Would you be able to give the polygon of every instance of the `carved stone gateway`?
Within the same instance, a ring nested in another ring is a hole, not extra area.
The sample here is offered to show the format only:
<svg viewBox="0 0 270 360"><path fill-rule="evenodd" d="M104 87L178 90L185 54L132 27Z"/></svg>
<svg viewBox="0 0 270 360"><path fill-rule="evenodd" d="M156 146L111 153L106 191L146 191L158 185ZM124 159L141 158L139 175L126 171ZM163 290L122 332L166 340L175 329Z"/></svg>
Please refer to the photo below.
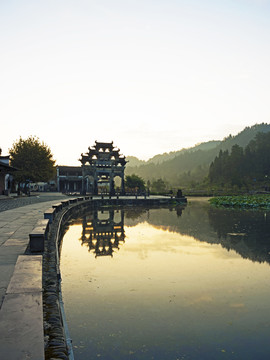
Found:
<svg viewBox="0 0 270 360"><path fill-rule="evenodd" d="M81 154L82 172L82 190L83 194L89 192L94 194L98 194L98 184L109 184L109 195L115 195L114 178L118 176L121 178L121 194L124 195L125 193L124 176L124 172L125 166L127 162L125 156L119 154L120 150L114 147L113 142L109 143L99 142L95 141L95 145L88 148L88 153L84 154Z"/></svg>

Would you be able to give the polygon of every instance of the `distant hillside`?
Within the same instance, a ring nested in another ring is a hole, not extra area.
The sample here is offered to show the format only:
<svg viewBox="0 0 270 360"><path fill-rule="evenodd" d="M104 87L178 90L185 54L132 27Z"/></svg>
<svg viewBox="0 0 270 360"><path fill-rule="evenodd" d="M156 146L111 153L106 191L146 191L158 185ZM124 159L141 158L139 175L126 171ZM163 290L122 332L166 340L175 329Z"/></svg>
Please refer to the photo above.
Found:
<svg viewBox="0 0 270 360"><path fill-rule="evenodd" d="M200 182L208 174L209 166L218 154L220 150L230 150L233 145L237 144L242 147L245 147L255 136L259 132L270 132L270 125L262 123L263 124L257 124L251 127L246 127L245 129L235 136L230 135L222 141L212 141L200 144L190 149L184 149L177 151L154 156L154 157L146 162L138 161L133 163L138 165L132 165L133 162L127 163L126 174L129 175L134 173L144 178L146 181L161 178L167 182L171 186L178 186L188 184L195 181Z"/></svg>
<svg viewBox="0 0 270 360"><path fill-rule="evenodd" d="M162 162L170 160L176 157L185 153L193 152L199 150L209 150L213 148L214 148L221 143L221 141L217 141L213 140L213 141L206 142L198 144L193 147L189 148L184 148L178 151L175 151L167 153L156 155L148 160L146 164L152 163L157 164L161 164Z"/></svg>
<svg viewBox="0 0 270 360"><path fill-rule="evenodd" d="M258 132L262 132L265 133L270 131L270 124L267 124L263 123L261 124L257 124L251 127L247 127L242 131L235 136L230 135L223 140L217 148L219 152L219 150L230 150L233 145L237 144L242 147L246 147L249 142L253 139Z"/></svg>
<svg viewBox="0 0 270 360"><path fill-rule="evenodd" d="M126 166L129 167L134 167L142 165L146 163L146 161L141 160L134 156L127 156L126 159L128 162Z"/></svg>
<svg viewBox="0 0 270 360"><path fill-rule="evenodd" d="M184 148L180 150L156 155L148 160L148 161L141 160L136 157L132 156L127 156L126 158L128 161L127 167L137 167L142 165L146 165L151 163L156 164L160 164L164 162L172 159L179 155L190 152L193 152L199 150L209 150L214 148L222 142L220 141L213 140L211 141L198 144L193 147L189 148Z"/></svg>

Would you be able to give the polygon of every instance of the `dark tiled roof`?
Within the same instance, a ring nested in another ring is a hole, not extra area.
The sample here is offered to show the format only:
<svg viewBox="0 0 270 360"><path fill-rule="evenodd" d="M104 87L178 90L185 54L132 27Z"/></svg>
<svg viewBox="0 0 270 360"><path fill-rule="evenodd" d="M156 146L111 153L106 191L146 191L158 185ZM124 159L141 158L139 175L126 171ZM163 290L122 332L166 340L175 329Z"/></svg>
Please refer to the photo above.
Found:
<svg viewBox="0 0 270 360"><path fill-rule="evenodd" d="M3 169L7 171L13 171L17 170L17 169L8 165L4 163L0 160L0 169Z"/></svg>

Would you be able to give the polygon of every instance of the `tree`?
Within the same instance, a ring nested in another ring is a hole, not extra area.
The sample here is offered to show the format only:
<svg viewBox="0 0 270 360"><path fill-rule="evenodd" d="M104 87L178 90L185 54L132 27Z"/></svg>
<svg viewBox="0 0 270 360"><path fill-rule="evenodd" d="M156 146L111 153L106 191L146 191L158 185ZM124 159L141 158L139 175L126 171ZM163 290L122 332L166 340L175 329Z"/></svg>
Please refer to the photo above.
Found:
<svg viewBox="0 0 270 360"><path fill-rule="evenodd" d="M25 140L20 137L19 141L14 142L12 147L9 151L10 155L11 166L12 166L18 170L14 174L15 179L19 184L28 181L34 182L43 181L45 182L51 179L54 175L54 168L55 160L53 160L53 156L49 147L43 142L41 143L37 137L30 136Z"/></svg>
<svg viewBox="0 0 270 360"><path fill-rule="evenodd" d="M134 174L130 175L127 175L125 180L125 184L126 188L133 190L142 191L146 190L145 189L145 181L140 177Z"/></svg>
<svg viewBox="0 0 270 360"><path fill-rule="evenodd" d="M220 151L219 155L211 164L209 170L209 180L211 184L228 185L240 188L245 185L246 189L256 181L257 185L259 183L267 185L267 180L270 175L270 132L265 133L258 133L254 139L249 142L245 149L236 144L232 146L231 152L229 155L228 151Z"/></svg>
<svg viewBox="0 0 270 360"><path fill-rule="evenodd" d="M243 172L244 154L242 146L241 148L238 144L234 144L236 145L233 145L231 151L229 164L230 166L230 180L232 185L236 185L239 187L241 187L243 183L244 174Z"/></svg>
<svg viewBox="0 0 270 360"><path fill-rule="evenodd" d="M167 186L166 185L165 181L160 178L158 179L153 181L151 185L151 190L155 193L165 193L166 191Z"/></svg>

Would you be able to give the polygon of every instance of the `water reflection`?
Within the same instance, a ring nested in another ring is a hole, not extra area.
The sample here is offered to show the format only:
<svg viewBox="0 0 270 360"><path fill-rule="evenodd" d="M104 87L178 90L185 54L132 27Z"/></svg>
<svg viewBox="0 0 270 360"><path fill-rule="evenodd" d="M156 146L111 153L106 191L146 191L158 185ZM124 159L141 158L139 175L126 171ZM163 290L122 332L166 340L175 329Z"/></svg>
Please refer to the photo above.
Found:
<svg viewBox="0 0 270 360"><path fill-rule="evenodd" d="M124 226L125 218L129 226L135 226L146 219L149 220L150 216L150 209L142 207L135 208L107 209L98 210L96 209L92 210L77 220L73 220L70 224L82 224L82 234L79 240L80 240L82 245L87 247L89 252L95 254L95 257L104 256L112 256L115 251L120 249L120 245L124 243L126 235L125 234ZM185 207L183 206L179 206L175 208L168 208L167 211L175 211L177 216L180 217Z"/></svg>
<svg viewBox="0 0 270 360"><path fill-rule="evenodd" d="M247 258L253 261L264 262L270 263L270 214L263 211L251 211L231 210L210 208L208 212L209 222L218 237L218 242L229 251L233 249L244 258Z"/></svg>
<svg viewBox="0 0 270 360"><path fill-rule="evenodd" d="M80 238L81 244L88 247L89 252L95 254L95 257L104 256L113 256L114 252L119 250L121 245L125 242L125 226L135 226L141 223L145 222L159 229L190 236L199 241L211 244L219 244L229 251L233 250L243 257L253 261L270 263L270 214L263 211L248 211L212 208L207 202L195 201L187 207L181 206L160 209L138 208L105 209L101 210L93 210L71 223L80 223L82 226L82 234Z"/></svg>
<svg viewBox="0 0 270 360"><path fill-rule="evenodd" d="M157 209L129 208L88 212L72 223L64 238L61 256L61 267L64 301L69 328L73 342L76 360L95 359L113 360L184 359L198 360L221 359L268 359L270 350L270 304L268 243L270 229L268 215L261 212L238 212L211 208L208 203L196 201L184 207Z"/></svg>
<svg viewBox="0 0 270 360"><path fill-rule="evenodd" d="M151 225L157 228L184 235L192 236L198 241L205 242L211 244L219 244L229 251L233 250L239 254L244 258L247 258L253 261L270 263L270 213L263 211L247 211L231 209L223 209L211 207L208 203L196 201L190 204L183 213L183 207L179 207L168 209L152 209L131 222L127 219L126 223L134 226L137 224L145 221Z"/></svg>
<svg viewBox="0 0 270 360"><path fill-rule="evenodd" d="M119 250L119 245L125 241L124 220L124 209L114 211L113 208L109 210L103 210L101 211L95 210L91 213L86 215L82 218L82 235L80 239L82 244L87 246L90 252L95 252L95 257L102 256L113 256L113 252L116 250Z"/></svg>

